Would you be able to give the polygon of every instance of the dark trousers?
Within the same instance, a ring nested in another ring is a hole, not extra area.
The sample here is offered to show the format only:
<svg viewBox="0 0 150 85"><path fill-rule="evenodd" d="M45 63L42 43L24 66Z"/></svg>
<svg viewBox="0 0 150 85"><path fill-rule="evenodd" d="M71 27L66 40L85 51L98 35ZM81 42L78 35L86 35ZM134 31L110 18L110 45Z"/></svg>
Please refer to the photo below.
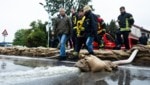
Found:
<svg viewBox="0 0 150 85"><path fill-rule="evenodd" d="M59 40L56 38L54 38L50 40L50 47L57 48L58 44L59 44Z"/></svg>
<svg viewBox="0 0 150 85"><path fill-rule="evenodd" d="M77 37L76 34L76 30L73 29L72 31L71 38L74 50L75 50L76 42Z"/></svg>
<svg viewBox="0 0 150 85"><path fill-rule="evenodd" d="M100 47L101 44L103 44L103 40L102 39L103 35L98 35L94 37L94 41L98 43Z"/></svg>
<svg viewBox="0 0 150 85"><path fill-rule="evenodd" d="M117 44L121 46L121 44L124 44L126 49L130 49L129 43L129 39L128 39L130 31L124 31L122 32L118 32L117 35ZM122 40L121 35L123 35L123 39Z"/></svg>
<svg viewBox="0 0 150 85"><path fill-rule="evenodd" d="M73 49L73 45L71 37L69 37L67 41L67 48L68 46L68 42L71 49L72 47Z"/></svg>
<svg viewBox="0 0 150 85"><path fill-rule="evenodd" d="M77 37L76 40L75 48L75 52L78 52L79 53L81 49L83 46L83 44L84 46L86 42L86 38L84 37Z"/></svg>

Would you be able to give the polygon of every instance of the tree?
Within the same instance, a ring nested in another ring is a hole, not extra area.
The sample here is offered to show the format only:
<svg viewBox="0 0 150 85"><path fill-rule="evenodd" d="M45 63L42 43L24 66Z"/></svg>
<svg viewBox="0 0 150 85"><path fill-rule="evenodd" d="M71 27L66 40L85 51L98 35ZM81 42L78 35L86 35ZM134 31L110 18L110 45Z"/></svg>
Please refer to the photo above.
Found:
<svg viewBox="0 0 150 85"><path fill-rule="evenodd" d="M31 24L30 25L32 30L40 29L41 30L45 32L46 34L46 28L47 22L46 22L43 24L41 20L37 20L37 22L35 21L31 22Z"/></svg>
<svg viewBox="0 0 150 85"><path fill-rule="evenodd" d="M27 39L27 43L25 44L29 47L35 47L42 46L46 47L47 46L47 42L45 41L47 41L47 37L46 26L47 22L46 22L43 24L41 20L37 20L39 21L35 21L31 22L30 27L31 25L31 30L30 28L31 32L28 36Z"/></svg>
<svg viewBox="0 0 150 85"><path fill-rule="evenodd" d="M110 24L107 24L106 27L107 27L106 32L109 33L115 38L116 33L117 29L117 26L115 20L111 20Z"/></svg>
<svg viewBox="0 0 150 85"><path fill-rule="evenodd" d="M90 0L45 0L46 4L45 7L49 8L46 10L50 12L51 12L52 16L56 13L57 13L59 8L62 7L66 9L66 12L68 16L70 13L70 8L73 8L71 7L78 9L80 7L88 4L88 2L92 1Z"/></svg>
<svg viewBox="0 0 150 85"><path fill-rule="evenodd" d="M15 39L13 41L13 45L22 45L22 46L26 45L27 35L28 37L29 31L28 29L22 29L18 30L15 34Z"/></svg>
<svg viewBox="0 0 150 85"><path fill-rule="evenodd" d="M30 24L31 28L29 29L22 29L18 30L15 34L15 38L13 42L14 45L21 45L25 46L23 45L30 47L46 46L47 46L47 37L46 26L47 22L44 23L44 24L39 20L37 21L30 22L32 23Z"/></svg>
<svg viewBox="0 0 150 85"><path fill-rule="evenodd" d="M30 47L35 47L42 46L46 47L46 42L47 44L46 40L46 36L45 32L40 29L35 29L37 30L32 30L32 31L27 38L27 46Z"/></svg>

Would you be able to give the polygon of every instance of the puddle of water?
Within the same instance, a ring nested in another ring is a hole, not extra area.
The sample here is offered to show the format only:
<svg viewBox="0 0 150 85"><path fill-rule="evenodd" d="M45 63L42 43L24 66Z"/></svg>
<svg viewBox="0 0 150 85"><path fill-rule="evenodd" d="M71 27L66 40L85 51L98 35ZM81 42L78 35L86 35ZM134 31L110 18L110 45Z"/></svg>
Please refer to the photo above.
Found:
<svg viewBox="0 0 150 85"><path fill-rule="evenodd" d="M123 66L119 66L119 70L114 72L109 73L105 72L93 73L90 72L86 73L80 73L79 69L74 67L69 67L72 66L73 66L74 62L64 61L66 62L60 62L56 60L41 59L31 58L26 58L28 57L22 58L24 57L20 58L14 56L11 58L12 56L6 57L5 55L5 59L1 59L2 57L0 56L0 66L1 64L0 73L0 85L149 85L150 81L150 68L148 67L143 67L128 65ZM6 68L2 68L3 63L5 63L4 66ZM61 66L61 65L65 65L66 66Z"/></svg>
<svg viewBox="0 0 150 85"><path fill-rule="evenodd" d="M20 58L13 56L0 56L0 85L66 85L70 81L76 77L76 79L79 73L80 72L78 68L72 67L66 67L69 66L73 66L74 63L69 62L71 63L60 62L56 60L39 59L35 58L29 58L25 57ZM63 82L65 83L64 84L60 84ZM63 66L66 65L68 66ZM68 81L66 82L63 81Z"/></svg>
<svg viewBox="0 0 150 85"><path fill-rule="evenodd" d="M52 79L55 78L55 79L58 78L58 79L63 76L64 77L67 77L69 75L77 74L79 73L79 69L74 67L58 66L55 67L38 67L31 70L23 71L8 72L4 72L0 73L0 79L1 85L17 84L20 84L26 82L30 82L30 83L34 81L37 82L35 81L40 82L37 80L41 80L40 81L44 79L45 79L47 80L47 78L52 80L50 81L55 81L56 83L57 79L56 81ZM47 81L49 83L51 83L53 82ZM71 77L70 75L69 77ZM63 78L65 79L67 78ZM27 83L26 85L28 85Z"/></svg>
<svg viewBox="0 0 150 85"><path fill-rule="evenodd" d="M0 60L0 65L1 65L0 69L0 73L5 72L13 72L18 70L23 71L29 70L33 68L27 66L19 65L14 64L14 61L7 60L3 61Z"/></svg>
<svg viewBox="0 0 150 85"><path fill-rule="evenodd" d="M116 71L109 73L104 72L96 73L83 73L81 77L79 77L83 80L82 85L150 85L150 68L135 67L133 66L122 66L124 67L119 67L118 71ZM136 68L140 68L141 69L136 69ZM144 69L146 70L141 70Z"/></svg>
<svg viewBox="0 0 150 85"><path fill-rule="evenodd" d="M109 85L118 85L116 84L121 85L149 85L150 83L150 68L144 67L131 66L129 65L130 66L126 65L128 66L123 66L119 68L119 70L115 72L110 76L105 79L108 84Z"/></svg>

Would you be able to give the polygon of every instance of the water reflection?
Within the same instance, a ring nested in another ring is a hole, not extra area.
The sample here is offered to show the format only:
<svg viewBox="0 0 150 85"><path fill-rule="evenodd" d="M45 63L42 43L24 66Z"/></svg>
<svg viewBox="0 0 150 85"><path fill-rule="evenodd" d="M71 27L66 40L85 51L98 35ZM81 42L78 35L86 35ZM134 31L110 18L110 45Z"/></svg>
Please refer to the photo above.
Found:
<svg viewBox="0 0 150 85"><path fill-rule="evenodd" d="M34 60L16 60L15 59L14 64L19 65L21 65L31 67L40 67L53 66L51 67L56 66L62 66L63 65L68 66L72 66L75 64L70 62L70 64L68 61L68 63L61 61L63 62L57 61L51 61L53 60L48 61Z"/></svg>
<svg viewBox="0 0 150 85"><path fill-rule="evenodd" d="M118 80L118 85L130 85L131 78L130 77L130 71L128 70L120 70Z"/></svg>
<svg viewBox="0 0 150 85"><path fill-rule="evenodd" d="M112 74L114 75L109 76L111 77L106 78L106 80L109 84L114 85L118 85L116 84L121 85L142 85L140 84L145 85L149 85L150 81L150 72L149 74L150 69L148 67L147 70L145 70L139 69L141 70L137 69L135 69L131 68L133 69L126 67L123 68L121 68L117 71ZM133 67L135 66L131 66L129 67Z"/></svg>
<svg viewBox="0 0 150 85"><path fill-rule="evenodd" d="M6 65L5 60L5 58L4 57L0 58L1 63L0 61L1 69L5 69Z"/></svg>
<svg viewBox="0 0 150 85"><path fill-rule="evenodd" d="M4 62L2 62L1 67L1 69L5 69L6 67L6 63Z"/></svg>
<svg viewBox="0 0 150 85"><path fill-rule="evenodd" d="M0 69L0 77L5 73L3 72L17 73L18 70L24 71L21 73L26 75L26 73L29 69L30 70L34 72L29 72L28 76L35 74L36 76L36 78L39 77L39 80L29 81L23 83L20 85L149 85L150 81L150 68L140 67L138 67L130 65L120 66L118 70L119 71L109 72L105 72L93 73L89 72L85 73L71 74L67 73L62 76L49 76L45 78L40 78L42 77L39 75L43 75L41 76L44 77L46 73L51 73L51 71L55 73L57 72L60 73L64 68L53 71L54 69L47 70L49 69L44 67L51 67L52 67L64 65L67 66L73 66L74 64L74 63L66 61L62 62L55 60L50 60L32 59L5 59L3 64L3 61L0 61L1 68ZM33 69L36 67L43 67L37 70ZM19 79L21 78L21 76L17 79L23 80L25 79ZM44 73L42 74L40 74L41 70ZM11 74L9 74L5 77L9 77L7 76ZM10 79L11 81L14 78ZM1 79L0 79L1 82L3 80ZM2 82L6 82L5 80ZM0 85L4 85L2 84L0 83ZM8 80L10 78L7 78L7 79ZM18 85L20 84L15 84ZM36 74L34 73L38 73ZM18 75L20 75L19 73ZM2 71L3 70L5 71Z"/></svg>
<svg viewBox="0 0 150 85"><path fill-rule="evenodd" d="M149 85L150 81L150 71L149 73L150 69L148 68L145 69L145 70L141 67L127 66L122 67L124 68L120 68L118 69L120 70L116 71L110 73L106 72L92 73L88 72L90 73L81 73L79 77L81 85ZM127 67L132 67L130 68L129 68ZM133 67L135 68L131 68ZM139 68L141 69L138 69Z"/></svg>
<svg viewBox="0 0 150 85"><path fill-rule="evenodd" d="M95 84L96 85L110 85L104 80L98 80L100 81L96 81Z"/></svg>

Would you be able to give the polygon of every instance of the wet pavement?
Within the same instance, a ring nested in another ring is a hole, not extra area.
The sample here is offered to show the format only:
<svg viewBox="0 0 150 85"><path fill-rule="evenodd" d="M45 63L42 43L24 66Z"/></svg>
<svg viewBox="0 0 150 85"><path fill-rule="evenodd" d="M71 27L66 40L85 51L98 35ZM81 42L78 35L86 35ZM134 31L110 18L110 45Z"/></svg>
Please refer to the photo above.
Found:
<svg viewBox="0 0 150 85"><path fill-rule="evenodd" d="M80 72L78 68L72 67L73 66L75 62L65 61L59 62L61 61L47 59L35 58L22 57L12 56L8 56L0 55L0 85L150 85L150 68L148 67L128 65L119 66L119 69L116 71L110 73L108 72L100 72L96 73L86 72Z"/></svg>

